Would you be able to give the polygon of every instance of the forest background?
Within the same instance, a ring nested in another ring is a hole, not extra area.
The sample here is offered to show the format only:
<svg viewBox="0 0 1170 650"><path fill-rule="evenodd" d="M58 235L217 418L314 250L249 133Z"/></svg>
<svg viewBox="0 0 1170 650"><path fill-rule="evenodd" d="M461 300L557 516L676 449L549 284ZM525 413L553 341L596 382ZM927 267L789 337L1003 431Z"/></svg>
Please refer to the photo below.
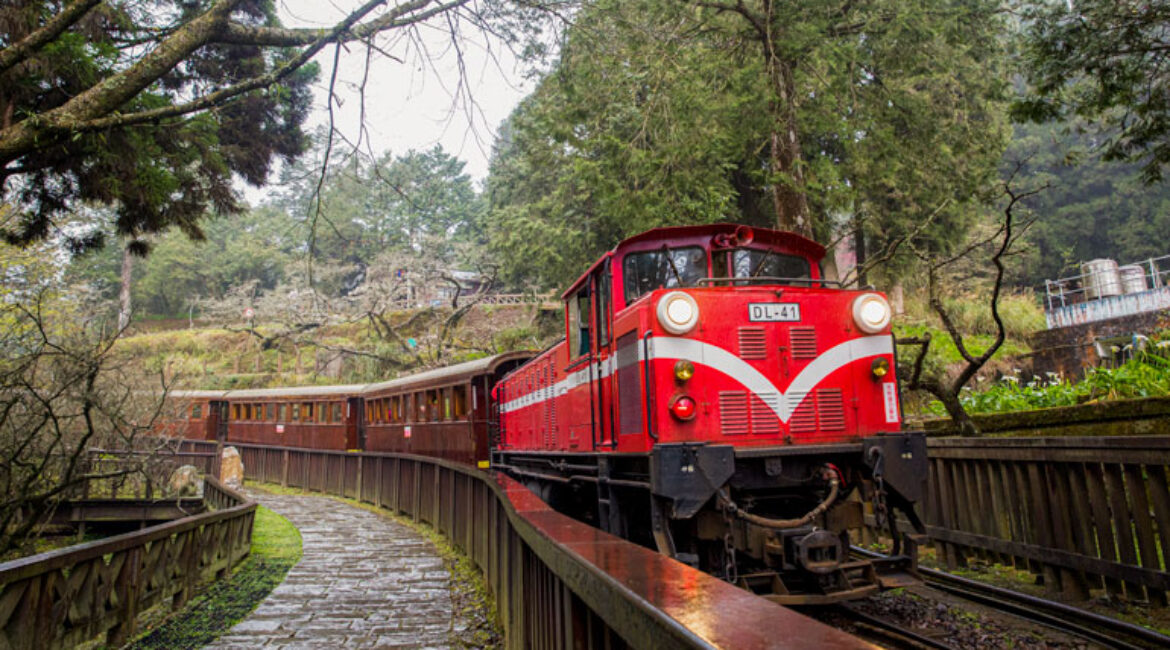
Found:
<svg viewBox="0 0 1170 650"><path fill-rule="evenodd" d="M941 268L941 296L976 349L993 344L997 329L984 304L997 279L991 259L1008 191L1028 195L1005 264L1007 344L982 377L1009 375L1027 350L1026 334L1043 326L1035 290L1046 279L1077 273L1079 261L1107 256L1124 262L1169 254L1170 194L1162 180L1166 102L1156 91L1167 9L1160 3L944 0L749 2L595 0L577 3L410 3L420 24L448 10L512 47L536 87L497 130L488 175L471 179L463 162L441 148L379 153L341 141L331 129L304 133L309 88L323 84L322 69L303 62L268 92L248 94L215 110L182 114L169 130L143 128L109 116L100 128L83 125L53 153L20 153L5 144L5 293L8 304L46 295L83 311L85 324L134 314L123 346L151 369L192 388L370 380L513 347L542 347L558 335L558 317L541 307L493 308L477 304L488 292L543 295L564 286L619 239L656 226L728 221L801 231L827 244L847 244L862 268L849 279L907 296L901 332L915 336L941 327L928 305L927 268L965 250L961 263ZM141 12L112 10L107 23L77 24L90 43L61 38L32 66L0 67L15 82L0 102L20 119L70 103L51 91L111 74L131 43L149 42L158 31ZM144 87L137 109L165 111L198 88L224 88L288 61L293 52L265 53L263 46L316 43L281 29L269 2L243 2L230 15L269 34L248 44L238 30ZM70 4L29 1L5 13L6 43ZM946 341L936 345L927 370L945 375L963 354ZM212 2L182 4L172 22L186 26L220 7ZM241 182L265 188L251 206L242 200ZM416 297L423 286L447 289L420 306Z"/></svg>

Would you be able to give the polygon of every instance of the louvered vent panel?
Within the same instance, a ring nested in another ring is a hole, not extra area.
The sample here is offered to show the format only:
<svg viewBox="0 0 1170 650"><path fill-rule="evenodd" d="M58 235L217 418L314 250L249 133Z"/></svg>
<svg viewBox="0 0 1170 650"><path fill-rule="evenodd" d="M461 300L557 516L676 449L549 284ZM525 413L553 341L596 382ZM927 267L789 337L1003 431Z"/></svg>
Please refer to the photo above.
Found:
<svg viewBox="0 0 1170 650"><path fill-rule="evenodd" d="M809 395L799 403L789 421L789 432L794 434L815 432L817 428L816 408L814 396ZM796 404L804 394L794 393L787 396L790 405Z"/></svg>
<svg viewBox="0 0 1170 650"><path fill-rule="evenodd" d="M771 406L778 404L779 395L775 393L765 393L751 400L751 429L753 434L778 434L780 429L778 417Z"/></svg>
<svg viewBox="0 0 1170 650"><path fill-rule="evenodd" d="M816 358L818 352L817 347L817 340L815 328L811 326L794 326L789 328L790 345L793 359L811 359Z"/></svg>
<svg viewBox="0 0 1170 650"><path fill-rule="evenodd" d="M845 412L841 389L835 388L831 389L818 389L817 394L817 406L819 426L821 431L845 431Z"/></svg>
<svg viewBox="0 0 1170 650"><path fill-rule="evenodd" d="M726 435L746 435L749 431L749 420L748 397L744 391L720 391L719 396L721 434Z"/></svg>
<svg viewBox="0 0 1170 650"><path fill-rule="evenodd" d="M739 354L742 359L757 360L767 358L766 332L764 328L760 327L741 327L738 331Z"/></svg>

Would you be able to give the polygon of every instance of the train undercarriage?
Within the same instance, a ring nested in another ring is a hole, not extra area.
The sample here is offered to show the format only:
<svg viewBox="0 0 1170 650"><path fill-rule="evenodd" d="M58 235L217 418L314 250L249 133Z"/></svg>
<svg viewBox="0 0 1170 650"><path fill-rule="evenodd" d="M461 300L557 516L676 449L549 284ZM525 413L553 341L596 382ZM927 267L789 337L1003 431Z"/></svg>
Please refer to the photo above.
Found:
<svg viewBox="0 0 1170 650"><path fill-rule="evenodd" d="M856 443L737 449L731 446L696 443L657 444L651 453L548 453L495 451L492 466L511 474L557 510L616 535L639 543L785 605L817 605L864 597L882 589L917 584L917 544L923 530L912 505L922 497L927 469L925 438L920 434L885 434ZM896 545L890 558L878 560L851 557L851 532L863 528L867 501L880 525L888 525ZM895 512L901 512L917 531L897 531Z"/></svg>

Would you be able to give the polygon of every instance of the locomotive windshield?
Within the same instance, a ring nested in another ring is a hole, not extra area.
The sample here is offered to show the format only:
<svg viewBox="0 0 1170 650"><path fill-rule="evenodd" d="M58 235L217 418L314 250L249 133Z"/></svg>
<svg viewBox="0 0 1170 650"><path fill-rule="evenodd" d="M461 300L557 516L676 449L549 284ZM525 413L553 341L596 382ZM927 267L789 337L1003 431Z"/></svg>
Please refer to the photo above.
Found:
<svg viewBox="0 0 1170 650"><path fill-rule="evenodd" d="M781 278L787 280L810 280L810 267L806 258L784 254L769 250L741 248L730 251L717 251L712 254L714 277L757 278ZM729 262L732 272L728 273Z"/></svg>
<svg viewBox="0 0 1170 650"><path fill-rule="evenodd" d="M634 301L640 296L655 289L689 286L708 275L706 251L701 246L670 248L626 254L623 264L624 292L627 303Z"/></svg>

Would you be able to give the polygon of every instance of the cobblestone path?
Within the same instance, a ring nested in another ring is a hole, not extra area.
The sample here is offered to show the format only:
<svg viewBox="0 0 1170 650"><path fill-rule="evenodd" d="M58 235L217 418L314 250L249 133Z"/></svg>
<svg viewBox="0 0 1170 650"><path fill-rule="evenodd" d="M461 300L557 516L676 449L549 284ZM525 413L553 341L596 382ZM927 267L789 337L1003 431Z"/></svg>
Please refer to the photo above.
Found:
<svg viewBox="0 0 1170 650"><path fill-rule="evenodd" d="M462 625L453 611L449 571L433 547L415 531L371 512L324 497L275 495L252 492L254 499L289 519L303 534L303 558L251 615L218 639L210 648L450 648L454 634Z"/></svg>

